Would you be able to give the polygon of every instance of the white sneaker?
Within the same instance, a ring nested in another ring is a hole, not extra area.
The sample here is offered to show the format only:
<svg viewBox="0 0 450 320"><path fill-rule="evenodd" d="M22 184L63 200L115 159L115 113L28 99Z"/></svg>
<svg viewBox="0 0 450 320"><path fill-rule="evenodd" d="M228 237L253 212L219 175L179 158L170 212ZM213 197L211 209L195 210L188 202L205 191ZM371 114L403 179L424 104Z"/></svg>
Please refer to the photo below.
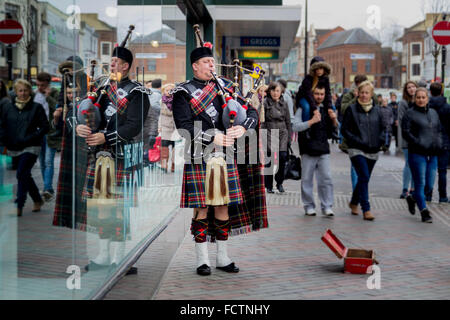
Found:
<svg viewBox="0 0 450 320"><path fill-rule="evenodd" d="M328 217L333 217L334 215L334 213L332 209L331 208L327 208L329 209L322 210L322 214Z"/></svg>
<svg viewBox="0 0 450 320"><path fill-rule="evenodd" d="M306 210L305 215L308 216L316 216L316 213L314 208L309 208L307 209Z"/></svg>

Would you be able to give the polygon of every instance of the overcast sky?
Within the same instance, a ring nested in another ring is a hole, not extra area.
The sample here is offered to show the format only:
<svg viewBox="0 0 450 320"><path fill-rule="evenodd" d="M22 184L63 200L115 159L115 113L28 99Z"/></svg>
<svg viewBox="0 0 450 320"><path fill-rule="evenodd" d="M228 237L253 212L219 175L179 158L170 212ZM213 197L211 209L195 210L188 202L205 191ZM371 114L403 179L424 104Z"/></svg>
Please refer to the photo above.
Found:
<svg viewBox="0 0 450 320"><path fill-rule="evenodd" d="M316 29L333 28L340 25L346 29L350 29L356 27L361 27L368 30L367 23L370 16L367 12L368 7L375 5L379 7L381 28L384 28L396 23L408 28L423 18L424 6L427 2L436 0L318 0L309 0L309 20L308 24L314 24ZM161 8L158 6L128 6L122 7L117 11L116 0L47 0L64 12L70 4L77 4L81 9L82 13L93 12L99 13L100 18L113 26L117 26L120 31L126 32L129 24L134 23L136 26L136 31L140 33L143 32L147 34L161 28ZM304 7L305 0L283 0L283 5L300 5ZM304 24L304 16L300 18Z"/></svg>
<svg viewBox="0 0 450 320"><path fill-rule="evenodd" d="M423 6L424 0L343 0L339 1L335 0L308 0L308 24L314 24L316 29L320 29L333 28L339 25L346 29L361 27L367 29L366 25L369 17L367 10L370 6L375 5L379 7L382 27L390 25L394 22L408 28L421 20L423 16ZM304 7L305 0L283 0L283 5L300 5ZM302 25L304 22L304 17L302 17Z"/></svg>

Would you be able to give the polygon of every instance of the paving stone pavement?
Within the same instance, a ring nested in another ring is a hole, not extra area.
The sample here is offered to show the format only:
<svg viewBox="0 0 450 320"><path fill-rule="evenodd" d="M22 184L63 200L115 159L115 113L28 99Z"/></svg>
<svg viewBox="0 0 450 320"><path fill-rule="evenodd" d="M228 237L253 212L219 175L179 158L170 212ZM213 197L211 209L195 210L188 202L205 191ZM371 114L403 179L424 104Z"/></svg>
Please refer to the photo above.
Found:
<svg viewBox="0 0 450 320"><path fill-rule="evenodd" d="M235 300L356 299L417 299L450 299L450 204L429 203L434 220L433 224L420 223L420 213L413 216L408 213L405 201L398 199L401 189L402 156L393 154L382 155L375 168L369 188L373 210L376 220L372 222L364 221L361 216L352 216L347 206L351 194L348 157L333 146L332 159L332 172L335 190L335 218L322 217L319 210L317 217L305 217L301 201L300 182L286 180L285 188L288 192L283 195L277 194L268 196L269 228L260 232L232 238L229 242L229 255L240 268L239 274L228 274L215 269L215 244L209 245L213 274L208 277L196 276L194 243L187 231L191 212L183 209L179 214L184 222L186 234L161 281L155 295L146 294L145 299L166 300ZM321 240L321 236L329 227L348 248L363 248L375 251L381 273L381 289L368 289L367 281L371 275L343 274L343 260L339 260ZM136 293L130 294L130 288L134 275L122 279L110 293L111 298L119 299L136 298ZM139 287L145 287L147 280L140 277Z"/></svg>

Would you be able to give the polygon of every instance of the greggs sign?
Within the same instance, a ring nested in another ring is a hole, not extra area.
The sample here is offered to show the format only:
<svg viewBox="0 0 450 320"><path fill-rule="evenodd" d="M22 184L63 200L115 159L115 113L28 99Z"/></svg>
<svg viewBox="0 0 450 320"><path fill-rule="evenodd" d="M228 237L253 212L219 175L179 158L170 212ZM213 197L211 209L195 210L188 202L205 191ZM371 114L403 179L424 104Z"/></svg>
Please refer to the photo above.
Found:
<svg viewBox="0 0 450 320"><path fill-rule="evenodd" d="M240 39L241 47L280 47L280 37L241 37Z"/></svg>

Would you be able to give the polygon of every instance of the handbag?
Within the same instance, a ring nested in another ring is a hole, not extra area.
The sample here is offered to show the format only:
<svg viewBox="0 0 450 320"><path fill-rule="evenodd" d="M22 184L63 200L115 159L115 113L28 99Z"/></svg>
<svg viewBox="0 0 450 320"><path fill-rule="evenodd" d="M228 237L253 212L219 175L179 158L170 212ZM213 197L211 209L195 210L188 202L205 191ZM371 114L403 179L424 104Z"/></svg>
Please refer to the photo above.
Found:
<svg viewBox="0 0 450 320"><path fill-rule="evenodd" d="M150 163L155 163L160 161L161 157L161 136L157 136L159 137L156 137L155 142L153 146L153 148L149 149L148 154L148 159Z"/></svg>
<svg viewBox="0 0 450 320"><path fill-rule="evenodd" d="M285 179L296 180L301 180L302 170L301 162L301 158L295 155L292 149L293 148L289 146L289 153L287 162L285 168Z"/></svg>

